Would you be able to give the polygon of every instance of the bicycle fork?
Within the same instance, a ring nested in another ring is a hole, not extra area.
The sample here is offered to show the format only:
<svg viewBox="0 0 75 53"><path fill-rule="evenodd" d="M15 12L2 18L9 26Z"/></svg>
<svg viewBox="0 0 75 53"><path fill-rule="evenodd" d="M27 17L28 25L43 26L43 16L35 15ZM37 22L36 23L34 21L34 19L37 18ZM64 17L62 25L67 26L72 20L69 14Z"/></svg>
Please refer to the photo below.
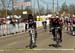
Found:
<svg viewBox="0 0 75 53"><path fill-rule="evenodd" d="M58 34L58 30L55 31L56 37L56 46L57 48L60 47L60 42L59 38L60 38Z"/></svg>
<svg viewBox="0 0 75 53"><path fill-rule="evenodd" d="M30 34L30 47L33 48L35 46L36 42L35 33L31 33L33 34Z"/></svg>

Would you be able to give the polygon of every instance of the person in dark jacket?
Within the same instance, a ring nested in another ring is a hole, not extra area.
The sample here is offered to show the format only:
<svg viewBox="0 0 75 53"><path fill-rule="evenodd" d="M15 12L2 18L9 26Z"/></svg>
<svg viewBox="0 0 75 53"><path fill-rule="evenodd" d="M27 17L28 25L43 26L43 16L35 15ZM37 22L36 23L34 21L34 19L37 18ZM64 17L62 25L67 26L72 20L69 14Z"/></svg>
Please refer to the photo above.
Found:
<svg viewBox="0 0 75 53"><path fill-rule="evenodd" d="M28 29L28 20L26 20L25 25L25 31L29 30Z"/></svg>
<svg viewBox="0 0 75 53"><path fill-rule="evenodd" d="M36 43L37 35L36 27L37 29L36 24L36 22L33 17L32 14L29 14L28 17L28 24L29 28L28 26L29 30L31 28L34 29L35 33L34 38L35 39L34 42L35 42L34 45L32 43L32 35L30 35L30 42L29 46L32 46L33 45L33 47L36 47ZM29 32L30 32L31 31L29 31Z"/></svg>
<svg viewBox="0 0 75 53"><path fill-rule="evenodd" d="M62 20L59 19L61 18L56 18L56 17L52 19L51 24L52 31L54 42L56 40L55 29L56 27L60 27L58 31L60 39L59 37L59 40L62 41Z"/></svg>

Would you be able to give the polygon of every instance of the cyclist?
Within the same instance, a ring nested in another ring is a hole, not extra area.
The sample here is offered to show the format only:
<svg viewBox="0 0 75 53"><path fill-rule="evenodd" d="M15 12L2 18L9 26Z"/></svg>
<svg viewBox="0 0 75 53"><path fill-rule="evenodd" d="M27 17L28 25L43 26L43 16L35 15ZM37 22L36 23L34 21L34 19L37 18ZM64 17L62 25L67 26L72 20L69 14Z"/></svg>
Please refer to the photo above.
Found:
<svg viewBox="0 0 75 53"><path fill-rule="evenodd" d="M47 28L47 21L46 20L42 22L43 27L45 30L46 32Z"/></svg>
<svg viewBox="0 0 75 53"><path fill-rule="evenodd" d="M62 41L62 20L58 17L60 16L57 16L53 18L51 22L51 26L52 24L51 28L53 36L54 42L56 40L55 29L56 27L60 27L58 31L59 35L59 39L61 43Z"/></svg>
<svg viewBox="0 0 75 53"><path fill-rule="evenodd" d="M65 21L67 26L67 31L69 31L70 19L68 16Z"/></svg>
<svg viewBox="0 0 75 53"><path fill-rule="evenodd" d="M30 13L28 16L28 20L29 30L30 28L29 32L30 34L30 32L33 33L35 33L33 38L31 37L33 36L29 34L30 36L30 42L29 46L32 47L36 47L36 43L37 33L36 28L36 24L35 20L34 20L32 15ZM30 31L33 30L35 31L33 32ZM33 43L32 41L33 41L35 42ZM35 39L33 40L31 39Z"/></svg>
<svg viewBox="0 0 75 53"><path fill-rule="evenodd" d="M71 20L70 19L71 25L71 29L72 35L75 35L75 16L74 16L70 18Z"/></svg>

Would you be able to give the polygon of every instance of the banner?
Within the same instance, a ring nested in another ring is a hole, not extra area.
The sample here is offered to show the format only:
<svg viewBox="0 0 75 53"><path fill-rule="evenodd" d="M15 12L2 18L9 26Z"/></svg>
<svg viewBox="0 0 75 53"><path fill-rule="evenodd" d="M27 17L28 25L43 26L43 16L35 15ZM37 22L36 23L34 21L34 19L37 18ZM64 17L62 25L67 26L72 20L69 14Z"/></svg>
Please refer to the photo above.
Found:
<svg viewBox="0 0 75 53"><path fill-rule="evenodd" d="M28 6L32 5L31 4L31 0L24 0L24 1L23 5Z"/></svg>

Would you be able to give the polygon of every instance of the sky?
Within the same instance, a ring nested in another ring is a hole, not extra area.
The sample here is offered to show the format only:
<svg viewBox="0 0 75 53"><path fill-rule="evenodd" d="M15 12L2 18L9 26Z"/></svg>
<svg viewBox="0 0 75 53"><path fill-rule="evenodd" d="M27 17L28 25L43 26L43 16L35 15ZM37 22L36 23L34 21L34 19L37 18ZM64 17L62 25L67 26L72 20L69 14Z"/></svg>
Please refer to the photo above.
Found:
<svg viewBox="0 0 75 53"><path fill-rule="evenodd" d="M47 3L50 9L52 6L52 2L53 0L39 0L40 7L41 6L47 7ZM66 3L67 5L71 4L75 4L75 0L66 0ZM65 0L58 0L59 6L61 6L65 1ZM54 6L56 7L57 5L57 0L54 0ZM33 2L35 0L31 1Z"/></svg>
<svg viewBox="0 0 75 53"><path fill-rule="evenodd" d="M51 9L52 9L52 2L53 0L39 0L39 4L40 8L43 7L46 9L47 7L48 4L48 8ZM37 4L37 0L31 0L32 5L31 3L32 7L33 8L38 8ZM74 4L75 4L74 1L75 3L75 0L66 0L66 2L67 5ZM65 1L65 0L58 0L59 6L63 6L62 5ZM56 7L57 5L57 0L54 0L54 6ZM23 2L25 0L15 0L18 2ZM10 0L5 0L5 2L12 1ZM0 1L0 6L3 6L1 4L1 0ZM11 4L10 5L11 7Z"/></svg>

